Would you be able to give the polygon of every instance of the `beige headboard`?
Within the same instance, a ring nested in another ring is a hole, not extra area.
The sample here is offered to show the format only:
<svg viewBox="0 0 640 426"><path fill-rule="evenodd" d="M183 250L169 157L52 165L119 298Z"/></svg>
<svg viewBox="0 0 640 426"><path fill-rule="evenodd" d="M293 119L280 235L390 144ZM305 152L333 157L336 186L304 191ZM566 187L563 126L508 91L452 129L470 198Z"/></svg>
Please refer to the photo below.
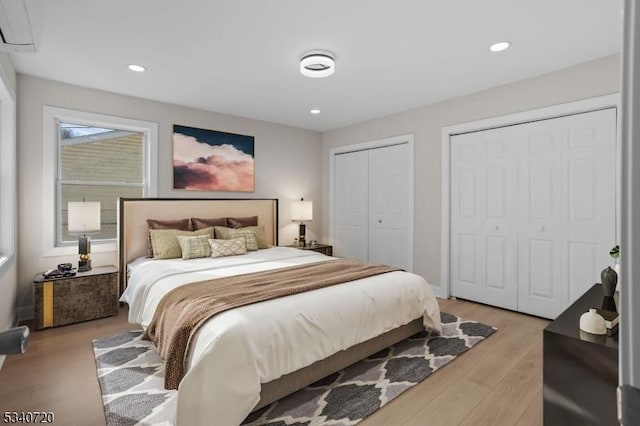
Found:
<svg viewBox="0 0 640 426"><path fill-rule="evenodd" d="M208 218L258 216L258 223L264 225L267 242L273 245L278 245L278 199L184 199L152 198L142 199L120 198L118 216L119 267L120 273L120 293L126 288L126 265L138 257L146 256L148 247L148 231L146 219L176 219L193 217Z"/></svg>

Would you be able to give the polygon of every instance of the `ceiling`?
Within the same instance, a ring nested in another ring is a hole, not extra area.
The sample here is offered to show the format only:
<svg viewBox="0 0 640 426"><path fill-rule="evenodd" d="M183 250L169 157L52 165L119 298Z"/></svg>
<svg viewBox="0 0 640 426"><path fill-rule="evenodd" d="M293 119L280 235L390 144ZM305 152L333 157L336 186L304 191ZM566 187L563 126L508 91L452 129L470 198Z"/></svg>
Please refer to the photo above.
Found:
<svg viewBox="0 0 640 426"><path fill-rule="evenodd" d="M135 0L58 0L43 2L44 14L37 53L11 54L17 72L103 90L321 131L337 128L560 69L622 51L622 0L327 0L314 2L306 0L187 0L183 1ZM324 79L306 78L299 73L299 57L313 48L332 52L336 60L336 74ZM501 53L489 52L489 45L499 40L510 40L513 47ZM137 74L126 69L129 63L145 65L147 72ZM321 109L321 115L309 114L311 108Z"/></svg>

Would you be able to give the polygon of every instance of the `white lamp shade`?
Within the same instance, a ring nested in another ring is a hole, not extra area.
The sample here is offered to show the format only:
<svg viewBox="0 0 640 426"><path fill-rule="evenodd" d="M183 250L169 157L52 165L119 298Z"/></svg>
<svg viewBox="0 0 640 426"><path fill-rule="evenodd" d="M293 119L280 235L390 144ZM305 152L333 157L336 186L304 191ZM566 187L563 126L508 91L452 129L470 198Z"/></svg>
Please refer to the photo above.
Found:
<svg viewBox="0 0 640 426"><path fill-rule="evenodd" d="M294 201L292 204L292 221L311 221L313 214L312 215L313 208L312 201Z"/></svg>
<svg viewBox="0 0 640 426"><path fill-rule="evenodd" d="M100 214L100 202L68 202L68 232L81 234L99 232L101 219Z"/></svg>

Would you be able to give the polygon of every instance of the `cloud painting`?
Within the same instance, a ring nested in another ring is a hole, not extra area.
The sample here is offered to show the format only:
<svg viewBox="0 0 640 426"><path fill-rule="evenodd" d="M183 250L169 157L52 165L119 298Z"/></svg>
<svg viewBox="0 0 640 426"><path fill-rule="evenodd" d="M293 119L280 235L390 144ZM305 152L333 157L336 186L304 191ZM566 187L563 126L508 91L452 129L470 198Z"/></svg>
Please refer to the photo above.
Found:
<svg viewBox="0 0 640 426"><path fill-rule="evenodd" d="M182 126L174 125L173 148L174 189L213 191L253 192L255 188L254 161L254 137Z"/></svg>

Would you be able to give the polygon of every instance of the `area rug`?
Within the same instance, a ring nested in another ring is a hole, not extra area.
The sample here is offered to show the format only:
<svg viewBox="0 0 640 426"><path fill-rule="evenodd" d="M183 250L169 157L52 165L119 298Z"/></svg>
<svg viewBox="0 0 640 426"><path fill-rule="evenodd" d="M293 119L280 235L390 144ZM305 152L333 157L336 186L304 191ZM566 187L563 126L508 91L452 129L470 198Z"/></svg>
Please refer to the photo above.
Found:
<svg viewBox="0 0 640 426"><path fill-rule="evenodd" d="M453 361L458 356L495 332L495 328L478 322L465 320L450 314L442 313L443 335L432 335L427 332L421 332L280 400L249 415L242 424L249 426L265 425L272 426L294 425L298 426L355 425L411 387L428 378L432 373ZM126 332L113 337L93 341L98 377L102 395L107 426L134 425L171 425L175 415L177 391L168 391L163 388L164 378L164 363L150 342L141 339L142 330Z"/></svg>

